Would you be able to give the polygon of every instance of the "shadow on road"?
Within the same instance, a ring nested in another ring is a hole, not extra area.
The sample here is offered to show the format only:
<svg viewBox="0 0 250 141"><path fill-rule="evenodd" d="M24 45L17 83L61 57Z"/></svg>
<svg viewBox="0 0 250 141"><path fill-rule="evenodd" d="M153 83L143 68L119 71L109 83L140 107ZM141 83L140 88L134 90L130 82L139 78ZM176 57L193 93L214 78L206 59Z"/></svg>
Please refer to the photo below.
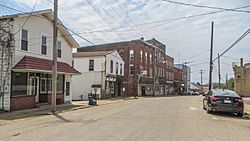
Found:
<svg viewBox="0 0 250 141"><path fill-rule="evenodd" d="M221 112L213 112L212 115L220 117L228 118L233 119L239 119L246 120L250 120L250 118L248 114L246 112L244 117L240 117L235 114L231 113Z"/></svg>
<svg viewBox="0 0 250 141"><path fill-rule="evenodd" d="M53 115L59 119L64 122L73 122L70 120L65 118L59 114L57 113L53 113Z"/></svg>
<svg viewBox="0 0 250 141"><path fill-rule="evenodd" d="M0 124L4 121L9 121L18 119L22 119L34 117L39 116L47 115L51 115L52 113L50 111L50 105L45 105L35 108L23 110L8 112L0 112ZM57 113L59 113L65 111L77 109L89 107L86 105L78 105L68 104L66 105L58 105L57 109ZM56 116L58 116L57 114Z"/></svg>

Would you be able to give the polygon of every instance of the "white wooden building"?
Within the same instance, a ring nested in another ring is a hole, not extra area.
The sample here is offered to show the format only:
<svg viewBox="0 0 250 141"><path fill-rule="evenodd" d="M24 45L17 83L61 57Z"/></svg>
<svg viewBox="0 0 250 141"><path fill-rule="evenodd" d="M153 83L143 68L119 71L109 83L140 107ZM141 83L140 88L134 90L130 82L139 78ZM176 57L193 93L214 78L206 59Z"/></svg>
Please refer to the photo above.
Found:
<svg viewBox="0 0 250 141"><path fill-rule="evenodd" d="M122 85L124 73L124 62L117 51L115 50L113 51L106 51L86 52L82 52L74 53L73 55L74 63L74 67L78 70L80 71L81 75L75 76L73 76L72 81L72 93L73 91L72 98L74 100L86 99L88 98L88 94L92 93L93 94L97 94L97 97L101 99L102 98L107 98L111 97L120 96L122 95Z"/></svg>
<svg viewBox="0 0 250 141"><path fill-rule="evenodd" d="M3 83L5 81L3 77L1 80L1 91L3 95L0 98L0 108L4 110L17 110L35 107L37 103L51 103L51 91L52 57L52 53L53 45L52 41L53 29L53 10L44 10L41 11L4 16L0 17L0 22L8 22L11 37L10 37L13 42L13 46L12 50L8 52L4 51L4 47L2 45L0 53L4 56L12 55L8 60L1 58L5 64L9 63L10 69L0 68L2 70L6 70L7 82ZM78 44L59 20L58 31L58 46L57 50L58 60L57 95L57 103L71 102L71 79L72 75L81 74L72 67L72 49L80 46Z"/></svg>

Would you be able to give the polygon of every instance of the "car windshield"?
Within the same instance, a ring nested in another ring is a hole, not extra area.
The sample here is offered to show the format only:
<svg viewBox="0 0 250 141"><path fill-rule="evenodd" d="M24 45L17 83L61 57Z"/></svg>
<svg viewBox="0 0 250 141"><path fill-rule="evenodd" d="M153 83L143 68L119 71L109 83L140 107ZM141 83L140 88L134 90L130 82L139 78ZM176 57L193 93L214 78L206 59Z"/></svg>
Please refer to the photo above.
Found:
<svg viewBox="0 0 250 141"><path fill-rule="evenodd" d="M213 93L214 96L225 96L236 97L240 97L236 92L228 90L214 90Z"/></svg>

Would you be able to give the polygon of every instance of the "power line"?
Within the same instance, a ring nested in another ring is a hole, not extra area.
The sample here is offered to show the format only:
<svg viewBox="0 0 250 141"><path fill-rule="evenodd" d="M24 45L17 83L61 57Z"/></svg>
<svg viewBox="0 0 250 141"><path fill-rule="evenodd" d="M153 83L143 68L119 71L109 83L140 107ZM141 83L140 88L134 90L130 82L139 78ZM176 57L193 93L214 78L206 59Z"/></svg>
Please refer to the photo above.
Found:
<svg viewBox="0 0 250 141"><path fill-rule="evenodd" d="M214 9L219 10L230 11L237 12L241 12L250 13L250 11L240 10L227 8L217 7L210 6L200 5L193 4L180 2L168 0L162 0L170 3L179 4L180 5L191 6L201 8Z"/></svg>
<svg viewBox="0 0 250 141"><path fill-rule="evenodd" d="M217 57L221 57L222 56L232 48L238 43L245 37L250 33L250 28L240 36L233 44L226 49L226 50L213 60L213 62L219 58Z"/></svg>
<svg viewBox="0 0 250 141"><path fill-rule="evenodd" d="M13 34L16 35L19 31L20 33L20 31L24 26L27 22L31 16L33 12L38 1L39 0L36 0L36 1L32 9L32 10L27 18L23 24L18 30L18 31Z"/></svg>
<svg viewBox="0 0 250 141"><path fill-rule="evenodd" d="M88 3L93 9L104 21L111 29L113 32L114 30L113 25L111 23L106 17L99 9L91 0L87 0ZM114 33L123 39L121 36L121 35L118 34L114 32Z"/></svg>

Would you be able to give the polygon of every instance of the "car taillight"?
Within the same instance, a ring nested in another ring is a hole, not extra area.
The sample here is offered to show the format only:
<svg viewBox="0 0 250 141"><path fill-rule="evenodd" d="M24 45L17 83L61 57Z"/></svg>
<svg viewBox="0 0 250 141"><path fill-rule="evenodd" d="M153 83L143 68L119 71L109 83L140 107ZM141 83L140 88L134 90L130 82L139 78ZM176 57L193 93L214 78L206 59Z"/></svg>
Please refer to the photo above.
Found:
<svg viewBox="0 0 250 141"><path fill-rule="evenodd" d="M236 102L243 103L245 101L241 98L238 98L233 100Z"/></svg>
<svg viewBox="0 0 250 141"><path fill-rule="evenodd" d="M215 96L211 97L210 98L211 101L217 101L222 99L218 97L213 97Z"/></svg>

